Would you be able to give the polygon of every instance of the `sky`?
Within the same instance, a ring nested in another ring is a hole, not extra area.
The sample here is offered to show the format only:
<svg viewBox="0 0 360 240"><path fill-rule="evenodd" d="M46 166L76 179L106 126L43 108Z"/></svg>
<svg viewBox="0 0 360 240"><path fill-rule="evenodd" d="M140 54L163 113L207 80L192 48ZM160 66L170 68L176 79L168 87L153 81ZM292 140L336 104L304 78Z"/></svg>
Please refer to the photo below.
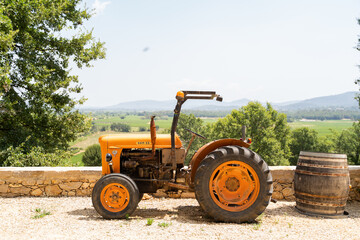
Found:
<svg viewBox="0 0 360 240"><path fill-rule="evenodd" d="M212 90L222 95L225 102L246 98L263 102L267 101L275 103L343 93L349 91L358 91L359 87L353 83L359 77L360 53L356 48L360 30L357 20L360 16L360 1L356 0L341 1L337 0L298 1L290 0L227 0L223 1L163 0L86 0L87 7L94 9L95 15L84 25L88 29L93 29L94 37L105 43L107 59L95 61L92 68L73 69L71 73L78 75L83 88L82 95L89 99L84 105L97 107L114 105L121 102L141 100L173 100L178 90Z"/></svg>

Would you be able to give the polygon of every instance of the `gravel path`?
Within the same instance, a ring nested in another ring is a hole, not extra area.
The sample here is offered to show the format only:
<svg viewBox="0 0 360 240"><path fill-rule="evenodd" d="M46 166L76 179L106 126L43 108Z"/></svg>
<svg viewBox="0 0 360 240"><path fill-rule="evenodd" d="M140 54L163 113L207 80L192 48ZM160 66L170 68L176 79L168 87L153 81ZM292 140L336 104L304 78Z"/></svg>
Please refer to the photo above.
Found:
<svg viewBox="0 0 360 240"><path fill-rule="evenodd" d="M360 239L360 202L348 203L346 210L350 213L349 217L341 219L326 219L301 215L294 210L295 202L285 202L271 203L268 207L258 223L246 224L239 224L217 223L204 216L196 200L192 199L150 199L141 201L138 208L128 220L104 220L95 211L89 197L35 198L20 197L22 198L0 198L0 239L160 239L164 240L177 239L314 239ZM34 220L37 208L51 212L51 214ZM153 219L152 225L146 226L148 219Z"/></svg>

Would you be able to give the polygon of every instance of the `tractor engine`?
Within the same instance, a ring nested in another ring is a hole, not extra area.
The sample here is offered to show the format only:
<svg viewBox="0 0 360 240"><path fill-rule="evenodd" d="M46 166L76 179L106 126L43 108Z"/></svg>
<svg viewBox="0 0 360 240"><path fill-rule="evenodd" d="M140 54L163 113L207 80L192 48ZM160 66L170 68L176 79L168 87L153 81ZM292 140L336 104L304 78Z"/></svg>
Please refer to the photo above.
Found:
<svg viewBox="0 0 360 240"><path fill-rule="evenodd" d="M156 150L153 154L152 150L140 149L123 149L122 153L120 157L120 173L124 174L130 177L135 181L138 186L140 192L147 192L149 193L156 192L157 189L163 187L163 181L169 181L171 178L171 161L170 156L171 152L170 149L162 149ZM176 150L176 155L178 170L183 166L185 155L185 149L181 148Z"/></svg>

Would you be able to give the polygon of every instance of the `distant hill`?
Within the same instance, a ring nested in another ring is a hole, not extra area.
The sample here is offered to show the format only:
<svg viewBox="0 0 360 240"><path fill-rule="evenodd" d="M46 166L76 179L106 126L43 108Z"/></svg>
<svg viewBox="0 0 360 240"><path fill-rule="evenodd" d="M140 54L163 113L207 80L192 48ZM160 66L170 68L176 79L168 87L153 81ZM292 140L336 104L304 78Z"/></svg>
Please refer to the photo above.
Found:
<svg viewBox="0 0 360 240"><path fill-rule="evenodd" d="M133 101L120 103L112 106L101 108L101 110L105 110L128 111L161 111L168 110L172 111L176 104L176 100L161 101L149 100ZM227 110L231 110L235 108L238 108L247 104L252 100L246 99L235 100L237 101L228 102L206 101L201 100L195 101L188 101L184 103L182 109L187 110L201 110L206 111Z"/></svg>
<svg viewBox="0 0 360 240"><path fill-rule="evenodd" d="M326 96L313 98L286 105L275 105L277 109L282 110L290 110L311 109L332 108L332 109L337 108L354 108L358 107L358 103L356 99L355 98L356 94L359 94L356 92L347 92L342 94Z"/></svg>
<svg viewBox="0 0 360 240"><path fill-rule="evenodd" d="M280 103L272 103L275 109L282 111L302 110L311 109L324 109L329 108L334 109L339 108L343 108L347 109L352 108L358 108L358 103L355 99L355 97L358 92L347 92L342 94L318 97L299 101L291 101ZM150 100L130 101L121 103L111 106L99 108L83 107L82 110L96 110L119 111L164 111L168 110L171 111L175 108L176 101L174 98L173 100L161 101ZM183 110L221 111L229 111L233 109L237 109L247 104L253 100L247 99L240 99L229 102L205 101L187 101L183 106Z"/></svg>

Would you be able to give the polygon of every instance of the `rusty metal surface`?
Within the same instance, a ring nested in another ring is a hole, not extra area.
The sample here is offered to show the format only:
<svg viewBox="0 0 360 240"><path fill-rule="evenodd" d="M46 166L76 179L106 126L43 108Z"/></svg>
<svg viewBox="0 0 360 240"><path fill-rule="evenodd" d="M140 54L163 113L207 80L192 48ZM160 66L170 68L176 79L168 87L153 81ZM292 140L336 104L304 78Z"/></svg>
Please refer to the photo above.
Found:
<svg viewBox="0 0 360 240"><path fill-rule="evenodd" d="M302 166L318 168L322 168L337 169L348 169L348 166L346 165L338 166L330 165L326 165L314 164L302 162L299 161L297 165L298 166Z"/></svg>
<svg viewBox="0 0 360 240"><path fill-rule="evenodd" d="M308 171L299 170L295 170L295 173L303 174L307 175L324 176L336 177L345 176L349 176L349 173L342 174L336 173L324 173Z"/></svg>
<svg viewBox="0 0 360 240"><path fill-rule="evenodd" d="M295 193L296 195L300 195L316 198L323 198L334 199L345 200L345 202L348 197L347 195L345 196L332 196L318 195L307 193L296 191Z"/></svg>
<svg viewBox="0 0 360 240"><path fill-rule="evenodd" d="M300 155L299 158L299 160L315 160L325 162L323 161L332 162L347 162L347 160L342 158L335 158L331 159L331 158L318 157L304 156Z"/></svg>
<svg viewBox="0 0 360 240"><path fill-rule="evenodd" d="M296 202L300 202L306 204L316 206L333 207L344 207L346 206L346 202L342 203L338 204L340 203L327 203L323 202L313 201L301 199L299 199L297 197Z"/></svg>
<svg viewBox="0 0 360 240"><path fill-rule="evenodd" d="M170 187L171 187L183 190L188 190L190 189L189 186L181 184L169 182L165 182L164 184Z"/></svg>
<svg viewBox="0 0 360 240"><path fill-rule="evenodd" d="M175 156L176 164L183 164L185 159L185 149L183 148L179 148L181 149L175 149ZM172 162L171 153L171 149L163 149L162 152L162 163L165 164L171 164Z"/></svg>

